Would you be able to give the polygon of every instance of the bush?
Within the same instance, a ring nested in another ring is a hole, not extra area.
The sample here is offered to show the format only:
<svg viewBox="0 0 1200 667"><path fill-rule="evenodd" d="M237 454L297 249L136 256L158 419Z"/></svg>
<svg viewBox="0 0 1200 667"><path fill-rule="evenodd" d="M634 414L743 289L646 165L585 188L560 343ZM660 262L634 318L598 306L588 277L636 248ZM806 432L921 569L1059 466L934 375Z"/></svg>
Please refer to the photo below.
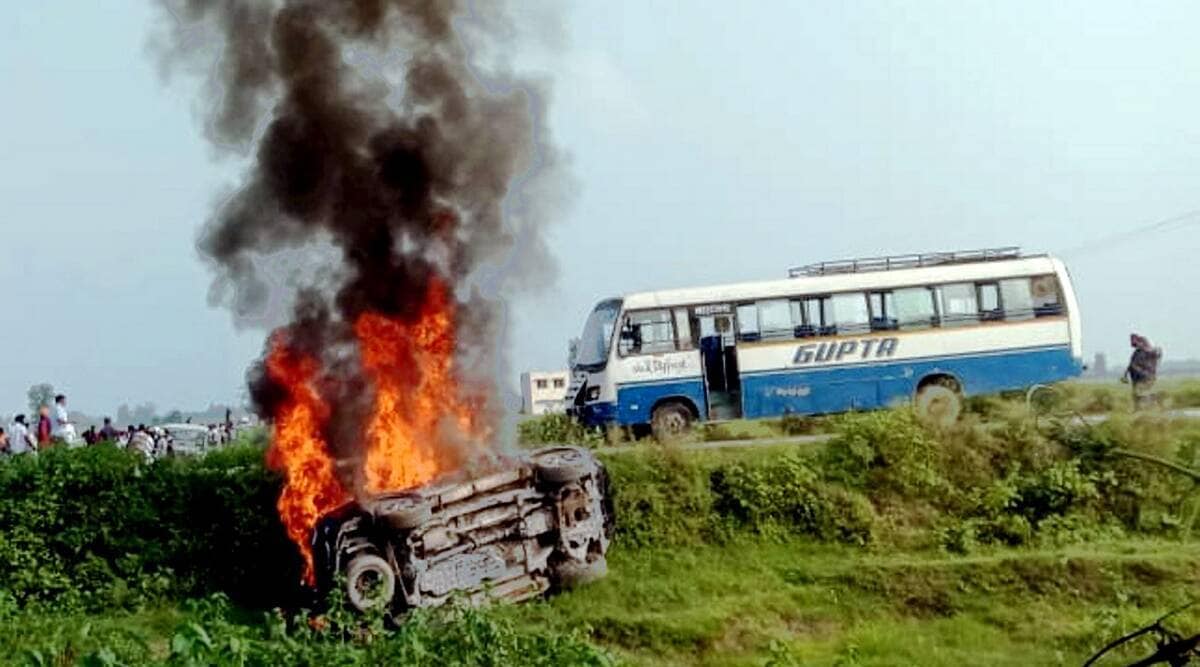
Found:
<svg viewBox="0 0 1200 667"><path fill-rule="evenodd" d="M21 604L53 602L58 606L92 608L125 607L165 596L229 590L246 602L277 604L294 596L299 575L298 555L280 525L274 506L280 481L261 466L262 450L250 447L229 449L204 459L162 460L148 465L133 454L107 445L74 450L58 449L0 461L0 563L0 587Z"/></svg>
<svg viewBox="0 0 1200 667"><path fill-rule="evenodd" d="M213 596L187 603L184 620L178 622L167 646L152 648L136 630L119 627L97 627L63 616L25 616L17 622L23 632L24 663L35 665L121 665L448 665L484 666L501 665L609 665L615 662L607 653L585 642L579 634L519 629L500 613L457 607L412 613L392 629L379 619L286 616L276 611L252 620L222 596Z"/></svg>
<svg viewBox="0 0 1200 667"><path fill-rule="evenodd" d="M700 543L712 536L717 523L713 514L713 495L709 480L709 472L705 467L673 449L654 448L645 451L609 457L606 464L610 477L619 541L627 546L644 546L656 544L680 545Z"/></svg>
<svg viewBox="0 0 1200 667"><path fill-rule="evenodd" d="M789 436L807 435L817 432L821 424L820 418L809 416L804 416L788 413L777 420L771 423L771 426L782 435Z"/></svg>
<svg viewBox="0 0 1200 667"><path fill-rule="evenodd" d="M522 420L518 424L518 441L524 445L546 445L561 444L580 445L588 447L596 447L605 443L604 432L598 428L587 428L570 416L563 414L548 414Z"/></svg>
<svg viewBox="0 0 1200 667"><path fill-rule="evenodd" d="M742 525L758 533L796 532L811 535L822 539L864 544L870 541L874 522L874 510L863 495L821 482L821 473L810 461L793 452L784 455L775 461L755 466L740 464L719 468L713 472L714 506L719 514L735 519Z"/></svg>
<svg viewBox="0 0 1200 667"><path fill-rule="evenodd" d="M859 489L870 489L872 493L892 492L905 496L925 495L932 497L945 486L938 469L937 443L925 429L910 409L845 414L837 423L837 434L827 445L822 462L825 473L831 480Z"/></svg>
<svg viewBox="0 0 1200 667"><path fill-rule="evenodd" d="M1200 460L1200 426L1144 415L1117 415L1097 427L1052 421L1043 429L1019 409L985 424L970 416L951 429L925 428L908 409L841 416L830 421L837 433L822 452L805 455L803 447L776 456L769 450L687 453L667 447L653 447L607 456L620 547L685 546L746 535L795 536L850 543L915 544L965 552L982 543L1023 544L1042 540L1060 543L1123 532L1172 535L1188 532L1196 514L1192 480L1162 466L1119 456L1118 451L1133 450L1192 467ZM275 506L281 480L264 468L260 446L230 447L201 458L149 463L108 445L0 460L0 607L0 611L53 604L68 609L128 609L164 598L226 592L240 604L260 608L299 604L299 556L280 525ZM559 416L535 420L542 435L570 426Z"/></svg>

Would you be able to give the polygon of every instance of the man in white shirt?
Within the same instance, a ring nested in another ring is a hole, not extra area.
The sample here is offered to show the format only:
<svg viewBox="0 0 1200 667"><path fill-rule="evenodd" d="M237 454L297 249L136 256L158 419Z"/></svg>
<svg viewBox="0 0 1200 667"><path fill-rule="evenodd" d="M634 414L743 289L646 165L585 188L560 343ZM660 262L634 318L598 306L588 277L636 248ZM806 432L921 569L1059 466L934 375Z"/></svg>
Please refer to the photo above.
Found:
<svg viewBox="0 0 1200 667"><path fill-rule="evenodd" d="M53 413L53 436L57 439L61 440L70 446L75 446L78 440L74 425L69 419L65 395L60 394L55 397L55 405Z"/></svg>
<svg viewBox="0 0 1200 667"><path fill-rule="evenodd" d="M141 454L148 460L152 460L154 456L154 438L146 431L145 427L140 425L135 432L132 426L130 427L131 433L127 447Z"/></svg>
<svg viewBox="0 0 1200 667"><path fill-rule="evenodd" d="M34 451L36 451L36 439L29 429L24 414L18 414L9 426L9 452L14 455Z"/></svg>

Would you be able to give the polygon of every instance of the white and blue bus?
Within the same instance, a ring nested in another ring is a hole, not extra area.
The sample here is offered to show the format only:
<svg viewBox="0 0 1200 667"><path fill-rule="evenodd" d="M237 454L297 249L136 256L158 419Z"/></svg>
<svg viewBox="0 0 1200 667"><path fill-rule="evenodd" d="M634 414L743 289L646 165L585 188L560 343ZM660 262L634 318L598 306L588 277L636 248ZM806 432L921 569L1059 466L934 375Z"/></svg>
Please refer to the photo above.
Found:
<svg viewBox="0 0 1200 667"><path fill-rule="evenodd" d="M819 414L874 409L913 399L922 413L941 422L958 417L962 397L1016 389L1075 377L1082 371L1081 325L1074 290L1063 262L1049 255L1022 255L1017 248L993 249L825 262L790 270L788 279L636 293L601 301L592 311L572 355L572 379L567 395L569 411L588 425L652 426L655 436L668 437L698 421Z"/></svg>

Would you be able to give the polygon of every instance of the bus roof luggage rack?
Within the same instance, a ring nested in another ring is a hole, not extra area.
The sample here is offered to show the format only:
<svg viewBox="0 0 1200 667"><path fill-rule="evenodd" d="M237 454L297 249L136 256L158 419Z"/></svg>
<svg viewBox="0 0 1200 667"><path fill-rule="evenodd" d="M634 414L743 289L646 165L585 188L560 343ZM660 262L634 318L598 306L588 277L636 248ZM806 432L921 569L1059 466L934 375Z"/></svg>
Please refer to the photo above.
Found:
<svg viewBox="0 0 1200 667"><path fill-rule="evenodd" d="M1015 246L1006 247L969 250L861 258L823 262L790 268L788 272L790 278L805 276L820 276L824 275L914 268L941 265L1013 259L1021 257L1020 248Z"/></svg>

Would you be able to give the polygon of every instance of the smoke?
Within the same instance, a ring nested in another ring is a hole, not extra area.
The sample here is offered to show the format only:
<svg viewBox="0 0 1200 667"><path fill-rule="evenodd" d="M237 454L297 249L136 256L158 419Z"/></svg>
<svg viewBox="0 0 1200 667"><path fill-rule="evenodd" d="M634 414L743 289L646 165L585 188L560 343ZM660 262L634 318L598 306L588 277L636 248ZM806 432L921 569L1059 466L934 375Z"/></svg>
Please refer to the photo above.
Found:
<svg viewBox="0 0 1200 667"><path fill-rule="evenodd" d="M554 271L542 232L562 198L553 195L562 179L557 153L548 145L544 120L545 86L513 76L505 63L514 26L498 2L479 12L454 0L161 0L168 13L157 43L170 70L211 61L203 112L208 140L221 152L247 155L250 164L240 183L215 210L200 234L197 247L215 273L210 299L231 309L239 324L282 323L271 340L285 339L293 351L321 360L321 396L333 408L324 436L337 456L355 455L372 395L352 326L365 312L407 321L420 317L432 283L447 284L455 301L458 370L490 420L498 418L496 376L505 373L503 298ZM248 372L252 398L260 415L270 418L282 396L259 360ZM487 56L489 69L480 74L476 60Z"/></svg>

